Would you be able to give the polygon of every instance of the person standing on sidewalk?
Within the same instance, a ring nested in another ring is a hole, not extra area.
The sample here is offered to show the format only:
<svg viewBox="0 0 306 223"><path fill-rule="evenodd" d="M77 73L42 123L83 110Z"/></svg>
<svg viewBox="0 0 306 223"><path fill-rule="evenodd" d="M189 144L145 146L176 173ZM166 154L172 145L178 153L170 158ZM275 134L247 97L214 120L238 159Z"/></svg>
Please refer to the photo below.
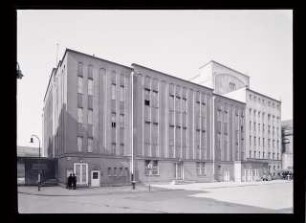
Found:
<svg viewBox="0 0 306 223"><path fill-rule="evenodd" d="M68 177L67 182L67 189L71 189L72 185L72 181L73 177L71 173Z"/></svg>
<svg viewBox="0 0 306 223"><path fill-rule="evenodd" d="M76 189L76 185L77 179L75 174L73 172L72 179L72 184L74 191Z"/></svg>

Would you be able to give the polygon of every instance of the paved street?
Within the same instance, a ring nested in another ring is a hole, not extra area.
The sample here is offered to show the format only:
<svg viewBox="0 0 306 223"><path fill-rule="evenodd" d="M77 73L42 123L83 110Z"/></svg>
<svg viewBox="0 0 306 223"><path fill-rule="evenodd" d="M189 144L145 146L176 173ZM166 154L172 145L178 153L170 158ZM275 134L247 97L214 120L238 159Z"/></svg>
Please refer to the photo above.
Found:
<svg viewBox="0 0 306 223"><path fill-rule="evenodd" d="M172 185L168 184L158 185L154 185L150 193L147 187L139 185L134 192L130 187L101 188L89 189L67 190L61 187L47 187L38 192L36 187L19 187L18 202L20 213L292 213L293 201L293 183L288 181L273 181L269 182L241 183L203 183L180 185Z"/></svg>

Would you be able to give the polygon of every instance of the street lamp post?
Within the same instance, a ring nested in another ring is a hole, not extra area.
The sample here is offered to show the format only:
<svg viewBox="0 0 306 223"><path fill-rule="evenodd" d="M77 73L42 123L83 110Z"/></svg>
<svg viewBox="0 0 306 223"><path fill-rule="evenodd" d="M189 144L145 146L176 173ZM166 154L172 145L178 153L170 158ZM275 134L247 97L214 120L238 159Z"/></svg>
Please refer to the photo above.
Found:
<svg viewBox="0 0 306 223"><path fill-rule="evenodd" d="M31 143L33 143L33 138L34 136L37 140L38 138L39 146L39 158L41 158L41 151L40 146L41 148L41 143L40 139L37 135L33 134L32 133L30 140ZM38 178L37 182L38 186L37 184L38 188L38 191L40 191L42 179L41 171L38 171ZM39 159L38 161L40 161Z"/></svg>

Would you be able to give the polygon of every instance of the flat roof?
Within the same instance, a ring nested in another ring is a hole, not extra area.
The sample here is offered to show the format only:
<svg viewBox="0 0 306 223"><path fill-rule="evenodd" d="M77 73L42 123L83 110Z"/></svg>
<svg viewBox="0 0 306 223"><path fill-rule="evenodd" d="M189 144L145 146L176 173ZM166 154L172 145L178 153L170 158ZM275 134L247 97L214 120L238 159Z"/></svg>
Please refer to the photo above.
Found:
<svg viewBox="0 0 306 223"><path fill-rule="evenodd" d="M281 103L281 101L273 98L269 96L263 94L251 89L248 87L246 88L247 90L260 95L262 96L270 99L278 102Z"/></svg>
<svg viewBox="0 0 306 223"><path fill-rule="evenodd" d="M236 102L242 104L246 105L246 103L232 98L228 97L227 96L214 93L213 94L213 95L224 98L228 100L231 100Z"/></svg>
<svg viewBox="0 0 306 223"><path fill-rule="evenodd" d="M203 85L198 84L185 79L179 78L175 76L168 74L165 73L160 71L155 70L151 68L145 67L145 66L134 63L132 63L132 66L138 66L145 69L155 72L159 73L166 76L177 79L181 81L183 81L191 84L194 85L204 88L206 88L208 90L212 90L214 89Z"/></svg>
<svg viewBox="0 0 306 223"><path fill-rule="evenodd" d="M127 68L131 70L132 68L128 66L123 65L115 62L104 59L91 55L78 51L68 48L66 48L61 60L58 61L57 67L52 69L51 74L49 78L49 80L45 94L44 98L44 102L48 91L52 77L53 73L54 72L60 67L68 51L71 52L78 54L80 54L89 57L106 62L110 63Z"/></svg>
<svg viewBox="0 0 306 223"><path fill-rule="evenodd" d="M101 60L101 61L110 63L120 66L130 69L132 69L131 67L117 63L109 60L103 59L102 58L91 55L78 51L68 48L67 47L63 57L63 59L65 55L67 51L68 51L79 54L89 57L93 58L94 59Z"/></svg>

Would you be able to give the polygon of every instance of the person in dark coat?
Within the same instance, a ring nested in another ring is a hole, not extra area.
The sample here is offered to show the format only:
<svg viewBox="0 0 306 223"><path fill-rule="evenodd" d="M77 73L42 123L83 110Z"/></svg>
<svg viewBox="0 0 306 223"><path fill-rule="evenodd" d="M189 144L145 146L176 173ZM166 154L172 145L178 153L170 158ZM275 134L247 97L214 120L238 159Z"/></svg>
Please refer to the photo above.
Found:
<svg viewBox="0 0 306 223"><path fill-rule="evenodd" d="M70 189L71 189L72 185L73 178L72 174L70 174L67 180L67 188Z"/></svg>
<svg viewBox="0 0 306 223"><path fill-rule="evenodd" d="M75 174L73 172L72 179L72 185L73 189L76 189L76 185L77 179Z"/></svg>

